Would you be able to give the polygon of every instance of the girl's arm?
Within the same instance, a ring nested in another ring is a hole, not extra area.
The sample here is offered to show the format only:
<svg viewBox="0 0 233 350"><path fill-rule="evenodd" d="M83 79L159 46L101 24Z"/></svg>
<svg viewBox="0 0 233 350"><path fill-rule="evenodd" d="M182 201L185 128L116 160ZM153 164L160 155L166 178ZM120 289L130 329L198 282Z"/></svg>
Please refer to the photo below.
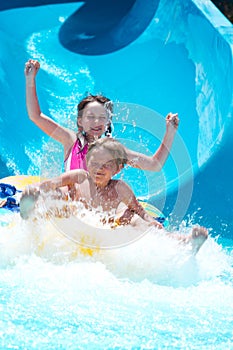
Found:
<svg viewBox="0 0 233 350"><path fill-rule="evenodd" d="M53 120L41 112L36 90L36 82L35 78L40 68L39 62L35 60L29 60L25 65L25 71L24 69L26 84L26 104L29 117L40 129L53 138L64 145L64 149L66 155L75 141L76 140L76 136L75 132L61 126Z"/></svg>
<svg viewBox="0 0 233 350"><path fill-rule="evenodd" d="M167 159L171 149L176 132L178 127L179 121L178 115L176 114L169 113L166 118L166 132L162 142L160 146L153 156L147 156L143 154L127 149L126 150L128 160L128 164L135 168L139 168L145 170L156 171L160 171L164 165Z"/></svg>

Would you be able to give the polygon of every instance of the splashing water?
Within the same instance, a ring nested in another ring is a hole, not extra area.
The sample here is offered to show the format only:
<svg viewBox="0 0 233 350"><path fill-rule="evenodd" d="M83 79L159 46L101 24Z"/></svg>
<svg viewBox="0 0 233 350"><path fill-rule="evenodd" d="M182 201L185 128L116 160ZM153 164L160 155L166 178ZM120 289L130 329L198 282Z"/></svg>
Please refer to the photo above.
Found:
<svg viewBox="0 0 233 350"><path fill-rule="evenodd" d="M1 347L40 349L68 349L87 348L159 348L166 347L198 349L201 345L208 349L217 345L222 348L228 348L232 325L232 299L233 295L232 274L232 250L225 250L214 238L209 237L195 257L191 254L189 246L183 246L177 241L167 237L163 232L152 229L134 242L121 248L104 250L92 249L75 243L57 231L53 224L21 220L16 213L10 227L1 227L0 244L1 256L0 260L1 272L0 282L1 298L1 330ZM186 230L190 233L191 228Z"/></svg>
<svg viewBox="0 0 233 350"><path fill-rule="evenodd" d="M231 239L223 241L209 237L195 257L191 256L189 247L184 247L160 233L150 231L132 243L121 248L94 251L69 240L48 223L24 222L16 215L11 226L6 222L0 228L0 313L0 349L139 349L232 349L233 281L232 275L233 257ZM43 162L43 175L50 176L49 169L62 162L57 160L57 145L46 147L38 134L23 122L20 128L14 127L25 114L25 100L20 85L23 65L26 57L40 59L42 70L40 86L44 86L40 102L49 109L49 115L71 128L76 128L76 114L72 115L74 107L85 91L90 92L101 91L118 101L134 101L138 104L147 106L164 114L168 107L179 111L182 118L183 136L192 159L192 164L202 163L209 154L212 133L215 141L215 129L209 129L206 139L206 122L210 115L209 125L213 125L216 115L216 130L221 137L225 119L230 120L227 115L232 96L230 88L231 84L231 60L225 40L229 35L226 31L223 42L210 23L210 27L200 11L192 3L160 1L156 16L149 27L137 41L117 54L106 55L95 60L65 52L57 41L58 24L77 10L77 4L51 5L24 9L23 18L33 19L21 24L22 10L4 12L2 18L1 47L2 51L1 74L3 103L1 113L4 123L1 136L1 153L5 157L7 167L17 173L37 174ZM140 131L133 115L131 130L127 133L129 118L129 109L113 118L118 122L123 120L125 124L120 127L114 122L117 134L135 142L135 134ZM156 183L161 189L176 177L172 162L166 180L152 178L149 193L157 194ZM134 180L133 188L146 196L149 188L142 188L144 177L135 173L127 177ZM152 122L157 127L153 135L158 136L158 118L150 118L143 111L143 127L151 132ZM142 138L144 149L153 146L152 153L156 147L156 140L147 133ZM190 137L190 124L189 115L193 116L192 132L196 137ZM167 89L167 85L177 86L177 81L180 87ZM224 23L218 28L229 30ZM209 198L202 187L203 198ZM203 150L205 139L209 142ZM33 23L33 33L29 30ZM195 145L198 138L198 151ZM230 191L224 180L225 188Z"/></svg>

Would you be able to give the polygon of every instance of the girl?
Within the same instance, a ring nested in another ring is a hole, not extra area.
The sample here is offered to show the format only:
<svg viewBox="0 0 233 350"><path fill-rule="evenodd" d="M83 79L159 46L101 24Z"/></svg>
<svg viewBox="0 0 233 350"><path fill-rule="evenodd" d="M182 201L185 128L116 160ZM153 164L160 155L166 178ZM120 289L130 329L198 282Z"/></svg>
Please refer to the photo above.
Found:
<svg viewBox="0 0 233 350"><path fill-rule="evenodd" d="M78 133L75 132L60 125L41 112L36 91L36 83L35 78L40 66L38 61L30 59L25 65L26 91L26 101L29 118L42 130L47 134L62 144L64 148L64 152L65 170L80 169L86 169L86 156L89 144L94 140L99 138L104 134L107 136L111 135L112 103L108 98L100 95L95 96L91 95L83 99L78 105L78 115L77 119ZM125 148L127 156L127 163L133 167L140 168L144 170L149 170L157 172L161 170L169 154L179 123L178 114L169 113L166 118L166 133L160 146L152 157Z"/></svg>

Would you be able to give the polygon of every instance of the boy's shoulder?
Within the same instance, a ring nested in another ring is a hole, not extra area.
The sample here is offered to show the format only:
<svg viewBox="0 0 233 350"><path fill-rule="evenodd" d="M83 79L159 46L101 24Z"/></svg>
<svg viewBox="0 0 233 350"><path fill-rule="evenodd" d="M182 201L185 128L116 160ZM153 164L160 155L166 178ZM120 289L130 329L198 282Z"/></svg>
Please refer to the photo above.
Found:
<svg viewBox="0 0 233 350"><path fill-rule="evenodd" d="M128 190L132 191L131 187L124 181L120 179L112 179L111 181L114 187L117 187L118 189L121 188L121 189Z"/></svg>

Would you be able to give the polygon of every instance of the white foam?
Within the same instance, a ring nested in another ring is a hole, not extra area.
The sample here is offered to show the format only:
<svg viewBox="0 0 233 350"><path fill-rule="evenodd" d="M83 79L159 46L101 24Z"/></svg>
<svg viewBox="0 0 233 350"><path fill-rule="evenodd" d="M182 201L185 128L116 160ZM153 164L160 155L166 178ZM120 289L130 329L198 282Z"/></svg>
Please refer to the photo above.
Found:
<svg viewBox="0 0 233 350"><path fill-rule="evenodd" d="M106 249L102 249L96 245L90 247L91 238L89 226L82 226L79 233L80 245L69 238L51 222L42 220L33 221L33 220L24 221L16 214L11 224L7 227L2 227L0 237L0 264L3 268L16 263L18 259L26 256L28 260L35 255L49 263L61 265L68 263L81 264L79 263L88 262L92 264L101 263L118 279L128 279L132 281L142 281L147 279L153 283L158 283L164 285L181 285L185 286L198 283L198 282L215 278L231 271L229 260L229 256L216 241L214 238L209 237L195 257L192 254L190 245L184 245L175 239L169 238L164 230L159 230L155 228L145 229L140 232L136 231L136 239L132 239L135 229L131 227L119 228L119 231L115 230L111 230L112 234L122 238L124 232L127 238L123 245L117 248L113 248L109 245ZM97 238L99 230L102 234L105 230L96 227L96 231L91 231L97 233ZM85 245L85 238L89 238L88 245ZM186 230L188 235L191 232L191 228ZM89 212L89 221L93 218ZM109 242L118 242L113 239Z"/></svg>

